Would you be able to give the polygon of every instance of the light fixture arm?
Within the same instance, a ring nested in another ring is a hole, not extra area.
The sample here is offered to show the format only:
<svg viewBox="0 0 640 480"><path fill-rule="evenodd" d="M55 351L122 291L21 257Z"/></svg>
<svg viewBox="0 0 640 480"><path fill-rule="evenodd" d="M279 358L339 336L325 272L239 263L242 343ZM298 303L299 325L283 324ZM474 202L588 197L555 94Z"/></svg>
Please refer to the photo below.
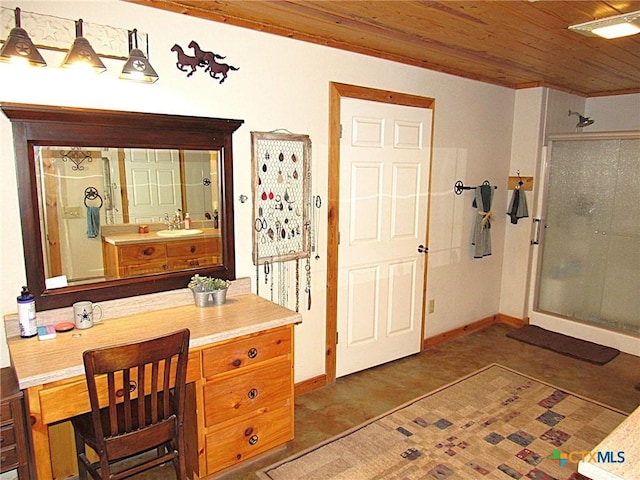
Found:
<svg viewBox="0 0 640 480"><path fill-rule="evenodd" d="M17 28L21 28L21 9L18 7L16 7L14 12L15 14L15 27Z"/></svg>

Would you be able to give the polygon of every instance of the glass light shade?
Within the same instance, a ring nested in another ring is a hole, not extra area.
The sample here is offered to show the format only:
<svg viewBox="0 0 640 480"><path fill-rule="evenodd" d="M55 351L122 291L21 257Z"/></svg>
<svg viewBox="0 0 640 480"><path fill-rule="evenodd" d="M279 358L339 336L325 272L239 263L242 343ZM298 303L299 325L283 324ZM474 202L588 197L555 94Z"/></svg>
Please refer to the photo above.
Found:
<svg viewBox="0 0 640 480"><path fill-rule="evenodd" d="M599 36L609 39L618 38L626 36L634 35L640 32L640 26L633 23L626 23L622 24L614 25L598 28L593 29L592 32Z"/></svg>
<svg viewBox="0 0 640 480"><path fill-rule="evenodd" d="M76 37L71 48L67 54L61 66L65 68L88 66L92 68L97 73L105 72L106 68L85 37Z"/></svg>
<svg viewBox="0 0 640 480"><path fill-rule="evenodd" d="M15 27L10 32L0 51L0 61L8 62L17 61L26 61L28 64L36 66L47 66L45 61L33 43L28 34L21 26L20 9L16 7L15 12Z"/></svg>
<svg viewBox="0 0 640 480"><path fill-rule="evenodd" d="M122 79L126 79L148 83L155 83L159 78L158 74L155 71L140 49L134 47L131 51L128 59L124 66L122 71L119 77Z"/></svg>
<svg viewBox="0 0 640 480"><path fill-rule="evenodd" d="M640 33L640 11L629 13L601 19L567 27L573 31L583 35L593 37L597 36L610 39L633 35Z"/></svg>

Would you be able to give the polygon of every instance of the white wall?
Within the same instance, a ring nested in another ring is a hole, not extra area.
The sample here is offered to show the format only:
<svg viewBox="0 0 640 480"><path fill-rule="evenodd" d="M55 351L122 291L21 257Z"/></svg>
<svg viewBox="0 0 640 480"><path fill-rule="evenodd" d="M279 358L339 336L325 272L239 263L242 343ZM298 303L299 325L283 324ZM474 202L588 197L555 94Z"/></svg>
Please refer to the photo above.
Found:
<svg viewBox="0 0 640 480"><path fill-rule="evenodd" d="M611 131L640 130L640 94L630 94L610 97L600 97L590 98L586 100L585 115L593 119L595 123L589 127L589 131Z"/></svg>
<svg viewBox="0 0 640 480"><path fill-rule="evenodd" d="M504 192L510 153L514 91L474 81L257 32L111 0L87 2L19 2L23 10L127 28L135 27L150 34L150 60L161 78L155 85L142 85L116 79L123 62L105 61L109 70L98 77L78 79L69 72L51 67L16 72L12 65L0 64L0 100L4 101L235 118L246 120L234 136L234 195L250 194L250 132L283 129L310 135L313 143L313 193L327 199L328 95L330 80L436 98L433 168L433 208L428 296L436 300L435 313L427 317L427 337L446 331L498 312L504 235L504 219L499 217L492 231L495 254L479 261L471 258L470 233L475 209L471 207L472 194L453 195L453 183L459 179L474 186L486 179L501 186L494 205L497 213L506 209ZM313 262L313 310L303 312L303 324L296 329L296 382L324 373L325 290L326 258ZM5 233L0 237L2 282L0 302L1 314L16 312L15 299L25 278L16 187L10 182L2 189L0 214ZM226 62L239 67L222 86L200 72L187 79L175 66L175 54L169 50L176 43L185 47L193 38L204 48L226 55ZM255 271L251 259L251 204L236 202L237 276L253 276ZM15 178L10 124L4 117L0 119L2 166L6 179ZM50 66L58 64L63 55L42 51ZM323 252L326 247L326 222L321 223L319 245ZM9 363L6 344L0 341L2 365ZM4 1L4 7L16 6ZM326 219L326 208L320 214Z"/></svg>

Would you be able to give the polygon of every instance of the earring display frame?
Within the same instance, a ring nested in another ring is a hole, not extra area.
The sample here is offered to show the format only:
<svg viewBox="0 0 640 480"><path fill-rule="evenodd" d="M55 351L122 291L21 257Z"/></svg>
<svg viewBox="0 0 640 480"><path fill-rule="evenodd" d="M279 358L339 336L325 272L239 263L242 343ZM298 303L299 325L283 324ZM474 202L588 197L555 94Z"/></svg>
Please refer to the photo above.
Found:
<svg viewBox="0 0 640 480"><path fill-rule="evenodd" d="M253 249L252 256L254 265L275 262L283 262L310 257L310 248L309 221L311 180L310 176L311 142L308 135L277 132L251 132L252 160L253 236Z"/></svg>

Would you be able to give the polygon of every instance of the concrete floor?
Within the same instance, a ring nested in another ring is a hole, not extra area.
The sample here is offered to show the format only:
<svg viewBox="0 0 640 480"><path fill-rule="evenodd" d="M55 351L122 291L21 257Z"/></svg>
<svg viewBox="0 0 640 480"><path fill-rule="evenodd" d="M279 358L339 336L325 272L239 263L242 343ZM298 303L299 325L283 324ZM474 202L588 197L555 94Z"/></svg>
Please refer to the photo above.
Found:
<svg viewBox="0 0 640 480"><path fill-rule="evenodd" d="M503 325L493 325L484 329L441 343L418 354L338 379L336 383L299 396L295 400L295 440L278 451L242 467L217 477L221 480L235 480L256 479L254 472L296 452L316 444L397 406L492 363L500 364L567 390L607 404L629 413L640 405L640 392L634 388L640 383L640 357L622 353L604 366L595 365L528 345L506 337L511 327ZM152 478L166 478L157 475Z"/></svg>

